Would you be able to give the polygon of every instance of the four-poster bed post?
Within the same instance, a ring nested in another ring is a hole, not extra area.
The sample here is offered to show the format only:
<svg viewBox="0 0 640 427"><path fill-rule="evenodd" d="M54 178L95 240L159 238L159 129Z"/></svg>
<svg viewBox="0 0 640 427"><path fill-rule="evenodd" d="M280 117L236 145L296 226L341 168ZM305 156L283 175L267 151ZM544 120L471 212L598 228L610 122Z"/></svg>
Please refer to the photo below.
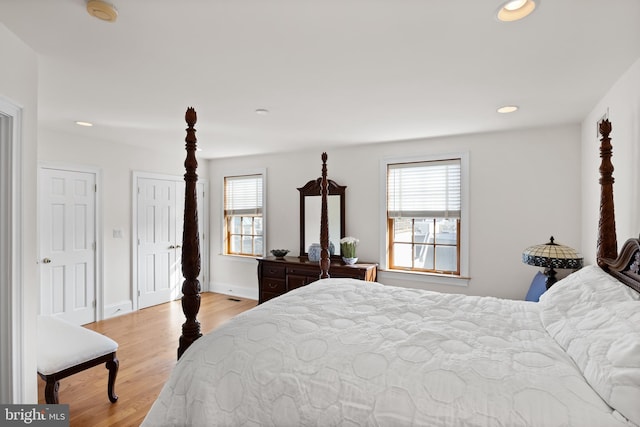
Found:
<svg viewBox="0 0 640 427"><path fill-rule="evenodd" d="M200 294L201 288L198 278L200 273L201 261L200 255L197 207L197 194L196 185L198 178L196 171L198 164L195 155L197 144L196 132L194 128L197 118L195 110L189 106L184 117L188 126L185 146L187 153L184 164L186 171L184 176L185 182L185 198L182 252L182 274L185 279L182 288L182 307L186 320L182 327L182 334L179 340L179 346L177 354L178 359L193 342L202 336L197 316L200 306Z"/></svg>
<svg viewBox="0 0 640 427"><path fill-rule="evenodd" d="M615 220L615 214L613 196L613 185L614 181L613 174L614 168L611 161L612 149L610 134L612 126L607 118L599 123L599 131L601 135L600 156L602 160L599 168L601 189L600 198L600 214L598 226L597 251L597 265L619 280L640 293L640 238L633 238L626 240L618 253Z"/></svg>
<svg viewBox="0 0 640 427"><path fill-rule="evenodd" d="M617 245L613 196L613 185L614 181L613 174L614 168L611 161L612 153L612 149L611 140L609 136L612 128L611 124L607 118L599 123L599 131L601 135L600 155L601 159L601 164L599 170L601 175L599 182L601 186L600 201L600 214L598 227L597 250L597 262L600 267L605 267L603 259L617 259Z"/></svg>
<svg viewBox="0 0 640 427"><path fill-rule="evenodd" d="M328 204L327 200L328 198L327 161L328 157L325 151L321 156L322 162L321 189L321 213L320 236L321 253L320 266L320 279L329 278L330 255L329 246L328 217Z"/></svg>

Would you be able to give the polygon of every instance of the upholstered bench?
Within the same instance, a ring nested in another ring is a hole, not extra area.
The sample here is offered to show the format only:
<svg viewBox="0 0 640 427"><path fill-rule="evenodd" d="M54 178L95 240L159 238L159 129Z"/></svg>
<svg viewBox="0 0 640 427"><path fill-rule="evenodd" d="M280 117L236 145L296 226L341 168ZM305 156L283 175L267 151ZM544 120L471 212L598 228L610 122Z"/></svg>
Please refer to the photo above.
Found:
<svg viewBox="0 0 640 427"><path fill-rule="evenodd" d="M117 401L118 397L114 392L114 386L119 364L116 354L118 344L113 340L99 333L57 318L46 316L38 316L37 327L38 342L37 351L37 370L40 377L46 382L45 391L45 399L47 404L58 404L59 381L64 378L100 364L104 362L109 371L108 382L108 399L113 403Z"/></svg>

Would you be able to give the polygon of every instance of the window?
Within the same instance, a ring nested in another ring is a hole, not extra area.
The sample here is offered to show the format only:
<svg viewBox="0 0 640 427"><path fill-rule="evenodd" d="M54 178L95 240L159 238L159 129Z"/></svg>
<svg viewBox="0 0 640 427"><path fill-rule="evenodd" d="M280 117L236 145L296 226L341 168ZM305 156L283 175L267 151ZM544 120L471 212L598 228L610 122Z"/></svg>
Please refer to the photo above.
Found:
<svg viewBox="0 0 640 427"><path fill-rule="evenodd" d="M461 158L449 158L430 161L391 163L386 164L387 216L388 269L393 270L403 270L457 275L461 275L461 238L462 198L461 185L462 179Z"/></svg>
<svg viewBox="0 0 640 427"><path fill-rule="evenodd" d="M263 197L263 174L230 176L224 178L224 192L225 254L251 256L264 256Z"/></svg>

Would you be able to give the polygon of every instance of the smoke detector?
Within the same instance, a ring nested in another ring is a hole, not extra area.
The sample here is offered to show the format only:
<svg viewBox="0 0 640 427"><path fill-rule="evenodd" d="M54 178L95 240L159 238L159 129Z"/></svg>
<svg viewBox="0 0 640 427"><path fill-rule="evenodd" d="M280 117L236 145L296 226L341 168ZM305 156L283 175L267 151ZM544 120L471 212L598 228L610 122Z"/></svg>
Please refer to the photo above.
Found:
<svg viewBox="0 0 640 427"><path fill-rule="evenodd" d="M116 8L111 4L101 0L89 0L86 5L87 11L90 15L107 22L115 22L117 18L118 13Z"/></svg>

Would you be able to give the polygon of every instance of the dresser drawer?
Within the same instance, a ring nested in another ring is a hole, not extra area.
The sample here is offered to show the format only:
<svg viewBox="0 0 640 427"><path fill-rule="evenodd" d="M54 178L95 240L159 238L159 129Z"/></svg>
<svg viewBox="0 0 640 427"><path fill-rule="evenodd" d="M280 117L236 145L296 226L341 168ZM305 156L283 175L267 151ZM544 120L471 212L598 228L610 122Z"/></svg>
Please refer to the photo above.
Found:
<svg viewBox="0 0 640 427"><path fill-rule="evenodd" d="M290 275L308 276L317 278L319 277L320 271L319 267L314 266L292 267L290 266L286 268L286 272L287 276Z"/></svg>
<svg viewBox="0 0 640 427"><path fill-rule="evenodd" d="M286 284L285 279L280 279L269 277L263 277L260 290L272 293L276 293L281 294L286 292Z"/></svg>
<svg viewBox="0 0 640 427"><path fill-rule="evenodd" d="M330 276L337 278L350 278L363 280L365 277L366 270L365 272L357 270L351 271L345 271L343 270L339 272L334 272L334 274ZM331 275L331 270L330 273Z"/></svg>
<svg viewBox="0 0 640 427"><path fill-rule="evenodd" d="M288 274L286 280L287 287L287 291L301 287L302 287L315 280L308 276L304 276L292 274Z"/></svg>
<svg viewBox="0 0 640 427"><path fill-rule="evenodd" d="M281 295L280 293L262 292L260 294L260 303L262 303L269 300L279 296Z"/></svg>
<svg viewBox="0 0 640 427"><path fill-rule="evenodd" d="M285 277L285 266L281 265L269 264L265 264L263 267L262 273L264 277L282 278L283 280Z"/></svg>

